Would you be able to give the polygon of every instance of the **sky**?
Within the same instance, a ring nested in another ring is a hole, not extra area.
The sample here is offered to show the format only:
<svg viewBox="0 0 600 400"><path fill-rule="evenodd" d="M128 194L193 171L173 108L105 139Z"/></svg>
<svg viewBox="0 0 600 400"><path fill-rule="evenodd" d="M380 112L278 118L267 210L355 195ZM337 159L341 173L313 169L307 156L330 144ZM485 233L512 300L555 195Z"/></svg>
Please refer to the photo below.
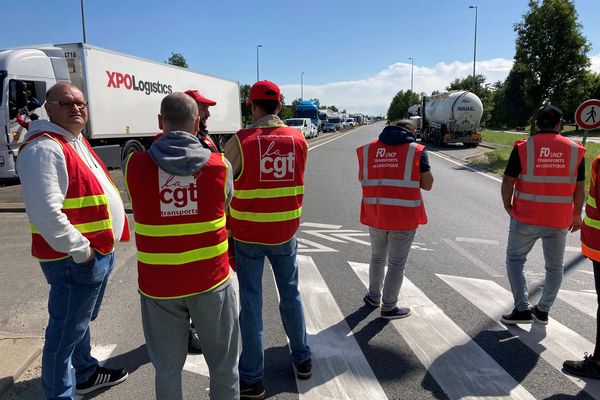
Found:
<svg viewBox="0 0 600 400"><path fill-rule="evenodd" d="M271 80L280 86L287 104L303 94L305 99L318 98L322 105L334 105L349 112L384 116L393 97L398 91L411 89L411 57L414 92L430 93L435 90L443 91L455 78L463 78L472 74L476 10L469 5L477 5L476 73L485 75L489 83L506 79L513 63L515 38L514 26L528 9L528 0L306 0L300 1L278 0L174 0L164 1L84 0L86 39L91 45L159 62L168 59L172 52L181 53L186 59L190 69L248 84L255 83L257 76L257 49L259 78ZM83 41L80 0L29 0L26 7L18 0L1 0L3 14L14 18L3 18L3 33L0 37L0 48L46 43L71 43ZM591 44L592 71L600 72L600 0L574 0L583 33Z"/></svg>

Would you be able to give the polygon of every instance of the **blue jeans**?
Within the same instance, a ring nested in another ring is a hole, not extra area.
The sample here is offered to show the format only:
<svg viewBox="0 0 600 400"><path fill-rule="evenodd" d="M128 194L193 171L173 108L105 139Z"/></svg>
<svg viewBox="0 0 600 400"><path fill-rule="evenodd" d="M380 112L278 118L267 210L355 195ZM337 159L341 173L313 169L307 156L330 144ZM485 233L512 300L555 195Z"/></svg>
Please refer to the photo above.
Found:
<svg viewBox="0 0 600 400"><path fill-rule="evenodd" d="M83 264L77 264L70 258L47 262L39 262L50 287L48 304L49 320L45 335L45 341L42 357L42 372L41 383L47 399L71 399L74 394L70 366L74 367L76 374L76 381L81 383L86 381L93 375L99 363L91 354L89 323L97 317L110 273L114 263L114 253L106 255L97 254L94 260Z"/></svg>
<svg viewBox="0 0 600 400"><path fill-rule="evenodd" d="M511 217L506 255L506 263L507 273L513 295L515 308L520 311L524 311L530 307L527 288L527 283L524 271L524 265L528 254L538 239L542 240L546 274L541 297L537 307L541 310L548 313L555 300L562 282L563 272L563 259L566 243L567 229L559 229L548 227L524 224Z"/></svg>
<svg viewBox="0 0 600 400"><path fill-rule="evenodd" d="M263 331L262 310L262 279L265 256L270 261L280 297L279 310L285 331L289 340L293 364L298 365L310 358L311 354L307 341L306 327L303 307L298 286L298 267L296 262L297 240L293 238L288 242L275 246L251 244L238 241L234 241L235 250L236 270L239 283L240 301L240 328L242 340L242 350L239 362L240 381L246 384L253 384L263 379L264 373Z"/></svg>

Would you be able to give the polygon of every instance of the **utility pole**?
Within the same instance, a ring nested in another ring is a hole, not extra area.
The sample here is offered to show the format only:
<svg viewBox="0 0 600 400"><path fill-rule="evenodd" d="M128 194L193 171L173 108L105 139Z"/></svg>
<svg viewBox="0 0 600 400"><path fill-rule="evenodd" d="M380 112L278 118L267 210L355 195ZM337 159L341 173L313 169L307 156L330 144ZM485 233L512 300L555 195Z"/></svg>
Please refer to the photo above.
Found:
<svg viewBox="0 0 600 400"><path fill-rule="evenodd" d="M303 78L304 72L301 72L301 96L300 100L303 100Z"/></svg>
<svg viewBox="0 0 600 400"><path fill-rule="evenodd" d="M257 79L257 83L260 79L259 78L259 48L263 46L260 44L259 43L256 47L256 67Z"/></svg>
<svg viewBox="0 0 600 400"><path fill-rule="evenodd" d="M409 59L411 62L411 92L413 92L413 81L414 73L413 75L414 59L411 57L409 57Z"/></svg>
<svg viewBox="0 0 600 400"><path fill-rule="evenodd" d="M474 5L470 5L469 8L471 9L475 9L475 19L474 40L474 47L473 54L474 52L473 61L473 91L475 91L476 87L475 71L476 65L476 55L477 33L477 26L478 10L478 6Z"/></svg>
<svg viewBox="0 0 600 400"><path fill-rule="evenodd" d="M84 5L84 0L80 0L81 6L81 17L82 21L83 39L83 43L86 43L86 33L85 24Z"/></svg>

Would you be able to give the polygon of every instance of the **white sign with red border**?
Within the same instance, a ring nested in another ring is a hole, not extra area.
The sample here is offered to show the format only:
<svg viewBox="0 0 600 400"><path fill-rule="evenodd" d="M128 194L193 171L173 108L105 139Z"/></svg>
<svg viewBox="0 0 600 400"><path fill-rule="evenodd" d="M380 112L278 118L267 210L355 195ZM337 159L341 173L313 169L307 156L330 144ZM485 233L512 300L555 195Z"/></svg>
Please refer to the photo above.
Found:
<svg viewBox="0 0 600 400"><path fill-rule="evenodd" d="M600 127L600 100L596 99L589 99L580 104L575 113L575 121L579 127L585 130L591 130Z"/></svg>

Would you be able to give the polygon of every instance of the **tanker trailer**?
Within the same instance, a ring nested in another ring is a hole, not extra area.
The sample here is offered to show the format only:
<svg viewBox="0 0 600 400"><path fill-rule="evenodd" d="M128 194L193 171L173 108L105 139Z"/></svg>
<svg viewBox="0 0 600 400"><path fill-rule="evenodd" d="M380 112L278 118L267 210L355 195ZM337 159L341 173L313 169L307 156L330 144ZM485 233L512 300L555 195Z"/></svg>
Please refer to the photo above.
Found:
<svg viewBox="0 0 600 400"><path fill-rule="evenodd" d="M453 143L462 143L466 146L476 147L481 142L480 125L483 109L482 103L478 96L469 91L452 91L430 96L424 96L421 111L422 122L421 141L430 142L438 146Z"/></svg>

